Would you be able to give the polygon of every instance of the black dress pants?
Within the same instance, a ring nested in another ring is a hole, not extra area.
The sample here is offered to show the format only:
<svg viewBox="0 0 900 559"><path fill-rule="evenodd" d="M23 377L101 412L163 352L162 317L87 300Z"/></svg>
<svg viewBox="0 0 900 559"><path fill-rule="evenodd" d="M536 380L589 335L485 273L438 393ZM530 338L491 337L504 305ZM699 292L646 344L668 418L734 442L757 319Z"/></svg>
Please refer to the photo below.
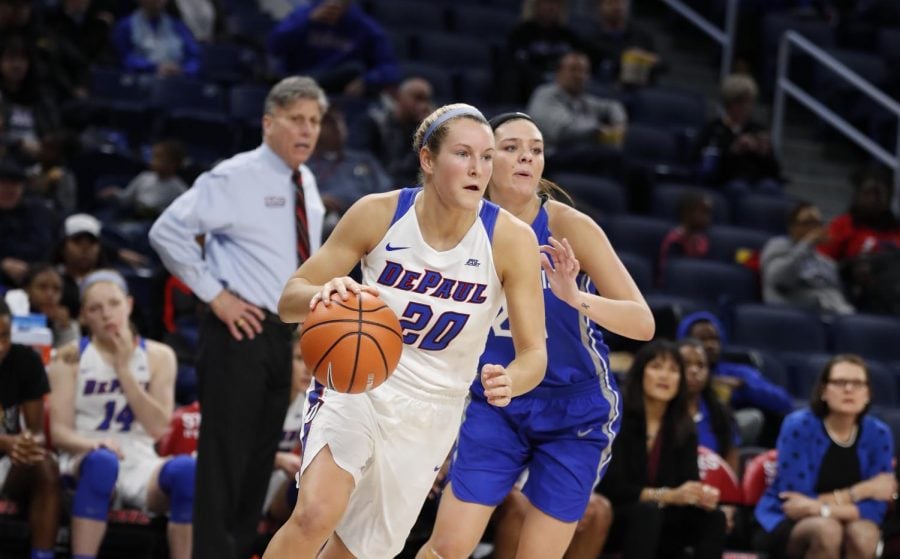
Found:
<svg viewBox="0 0 900 559"><path fill-rule="evenodd" d="M198 360L199 389L202 418L199 436L193 523L193 556L197 559L246 559L250 556L289 401L292 367L291 328L269 312L263 323L263 331L252 340L236 341L214 313L208 312L201 329Z"/></svg>

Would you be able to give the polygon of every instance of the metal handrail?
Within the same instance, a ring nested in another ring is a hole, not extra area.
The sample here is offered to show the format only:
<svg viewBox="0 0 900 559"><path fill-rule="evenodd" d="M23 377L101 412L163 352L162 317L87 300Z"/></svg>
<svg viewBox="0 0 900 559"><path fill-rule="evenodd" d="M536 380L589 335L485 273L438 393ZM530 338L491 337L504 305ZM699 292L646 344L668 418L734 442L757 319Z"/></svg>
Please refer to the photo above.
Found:
<svg viewBox="0 0 900 559"><path fill-rule="evenodd" d="M738 0L727 0L724 27L719 28L681 0L662 0L662 2L681 15L695 26L708 35L715 41L721 45L723 50L720 62L720 78L723 79L731 73L735 42L735 35L738 7Z"/></svg>
<svg viewBox="0 0 900 559"><path fill-rule="evenodd" d="M779 47L777 73L773 115L772 136L774 149L780 156L782 148L786 94L793 98L894 171L895 194L900 187L900 127L898 133L894 154L890 153L842 117L801 88L787 77L790 67L790 50L793 46L804 52L844 80L891 112L900 120L900 104L828 53L795 31L788 30L782 36Z"/></svg>

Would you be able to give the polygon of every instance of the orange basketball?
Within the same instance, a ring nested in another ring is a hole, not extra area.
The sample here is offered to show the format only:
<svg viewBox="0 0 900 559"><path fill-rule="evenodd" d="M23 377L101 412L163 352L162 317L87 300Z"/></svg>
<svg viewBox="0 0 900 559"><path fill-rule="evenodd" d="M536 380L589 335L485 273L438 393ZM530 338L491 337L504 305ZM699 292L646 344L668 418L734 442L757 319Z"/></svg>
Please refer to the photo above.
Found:
<svg viewBox="0 0 900 559"><path fill-rule="evenodd" d="M378 297L362 291L359 297L351 293L347 301L341 301L339 295L333 294L331 304L327 307L320 303L307 317L302 327L300 342L303 359L318 381L331 389L345 393L361 393L379 386L393 373L399 361L403 346L400 323L394 312Z"/></svg>

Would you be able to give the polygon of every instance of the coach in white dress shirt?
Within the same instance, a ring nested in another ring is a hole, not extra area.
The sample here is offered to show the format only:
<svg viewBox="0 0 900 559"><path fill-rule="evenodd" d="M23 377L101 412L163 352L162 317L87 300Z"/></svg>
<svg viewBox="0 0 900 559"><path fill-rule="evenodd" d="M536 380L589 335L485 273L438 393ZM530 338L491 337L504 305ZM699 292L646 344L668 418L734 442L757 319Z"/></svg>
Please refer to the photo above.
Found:
<svg viewBox="0 0 900 559"><path fill-rule="evenodd" d="M284 285L305 257L320 247L324 209L314 177L304 163L311 156L319 136L321 119L327 108L326 95L312 79L292 76L274 85L265 102L262 145L252 151L238 154L200 176L191 188L168 207L152 227L149 239L169 271L187 284L210 308L201 328L198 368L202 419L198 449L194 523L194 558L244 559L249 555L288 404L291 375L291 328L277 319L277 303Z"/></svg>

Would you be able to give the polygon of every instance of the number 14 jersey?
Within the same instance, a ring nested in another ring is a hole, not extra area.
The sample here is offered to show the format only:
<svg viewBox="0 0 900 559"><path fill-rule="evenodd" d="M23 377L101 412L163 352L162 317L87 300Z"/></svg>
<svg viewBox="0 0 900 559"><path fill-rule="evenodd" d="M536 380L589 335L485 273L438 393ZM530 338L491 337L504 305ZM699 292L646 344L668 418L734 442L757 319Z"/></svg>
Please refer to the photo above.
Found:
<svg viewBox="0 0 900 559"><path fill-rule="evenodd" d="M108 437L116 439L121 445L136 446L143 446L153 450L153 441L133 414L119 381L113 366L105 361L98 350L88 338L83 338L80 344L80 357L76 387L75 412L75 427L77 432L90 438L99 439ZM146 390L150 380L150 372L145 339L139 338L129 364L131 372L138 384Z"/></svg>

